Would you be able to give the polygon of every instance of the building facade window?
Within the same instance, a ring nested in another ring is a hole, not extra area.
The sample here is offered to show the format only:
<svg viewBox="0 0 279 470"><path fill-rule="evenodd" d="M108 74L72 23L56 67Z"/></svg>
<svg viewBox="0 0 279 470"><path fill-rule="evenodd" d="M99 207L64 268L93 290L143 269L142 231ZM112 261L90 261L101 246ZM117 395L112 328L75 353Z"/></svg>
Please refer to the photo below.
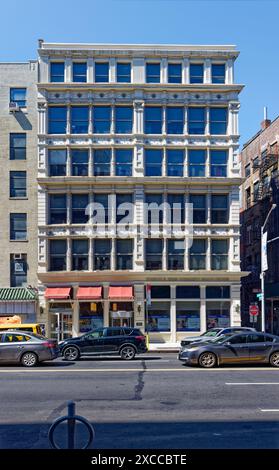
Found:
<svg viewBox="0 0 279 470"><path fill-rule="evenodd" d="M26 107L26 92L27 92L26 88L11 88L10 91L10 102L16 103L20 108L25 107Z"/></svg>
<svg viewBox="0 0 279 470"><path fill-rule="evenodd" d="M190 64L190 83L192 84L199 83L203 83L204 79L204 68L203 64Z"/></svg>
<svg viewBox="0 0 279 470"><path fill-rule="evenodd" d="M176 298L179 299L200 299L200 286L177 286L176 289Z"/></svg>
<svg viewBox="0 0 279 470"><path fill-rule="evenodd" d="M94 270L107 270L111 269L111 240L107 239L95 239L94 242Z"/></svg>
<svg viewBox="0 0 279 470"><path fill-rule="evenodd" d="M190 249L189 258L189 269L192 270L205 270L206 268L206 240L204 239L194 239L192 245Z"/></svg>
<svg viewBox="0 0 279 470"><path fill-rule="evenodd" d="M110 106L95 106L93 112L93 132L101 134L106 133L110 133L111 127L111 110Z"/></svg>
<svg viewBox="0 0 279 470"><path fill-rule="evenodd" d="M116 176L132 176L133 166L133 149L120 149L120 148L115 150L115 172Z"/></svg>
<svg viewBox="0 0 279 470"><path fill-rule="evenodd" d="M193 206L193 223L196 224L203 224L207 222L206 211L206 195L202 194L190 194L190 202Z"/></svg>
<svg viewBox="0 0 279 470"><path fill-rule="evenodd" d="M153 301L149 307L148 305L147 320L147 332L170 332L170 301Z"/></svg>
<svg viewBox="0 0 279 470"><path fill-rule="evenodd" d="M184 240L182 239L177 239L173 240L168 240L168 270L184 270L184 257L185 247Z"/></svg>
<svg viewBox="0 0 279 470"><path fill-rule="evenodd" d="M66 134L67 124L67 107L65 106L60 106L58 107L52 106L48 108L48 133L51 134Z"/></svg>
<svg viewBox="0 0 279 470"><path fill-rule="evenodd" d="M111 215L112 217L111 211L111 207L109 207L109 194L103 193L96 194L98 193L94 194L94 203L99 206L96 206L96 210L99 216L98 208L101 208L101 212L100 215L104 220L101 222L106 224L111 222Z"/></svg>
<svg viewBox="0 0 279 470"><path fill-rule="evenodd" d="M145 176L162 176L162 165L163 153L162 149L146 149L145 152Z"/></svg>
<svg viewBox="0 0 279 470"><path fill-rule="evenodd" d="M148 270L162 270L162 266L163 240L161 239L146 239L145 242L145 269Z"/></svg>
<svg viewBox="0 0 279 470"><path fill-rule="evenodd" d="M118 62L117 65L117 82L122 83L130 83L131 81L131 63L122 63Z"/></svg>
<svg viewBox="0 0 279 470"><path fill-rule="evenodd" d="M251 165L249 162L245 167L244 171L245 175L246 178L250 176L251 172Z"/></svg>
<svg viewBox="0 0 279 470"><path fill-rule="evenodd" d="M109 63L107 62L96 62L95 65L95 82L99 83L100 82L109 82Z"/></svg>
<svg viewBox="0 0 279 470"><path fill-rule="evenodd" d="M16 240L18 241L23 240L27 240L27 214L25 213L10 213L10 240Z"/></svg>
<svg viewBox="0 0 279 470"><path fill-rule="evenodd" d="M87 63L85 62L74 62L73 65L73 82L84 83L88 82L87 81Z"/></svg>
<svg viewBox="0 0 279 470"><path fill-rule="evenodd" d="M24 133L11 133L10 136L10 160L25 160L26 158L26 134Z"/></svg>
<svg viewBox="0 0 279 470"><path fill-rule="evenodd" d="M188 176L193 177L205 177L206 161L206 150L198 149L190 149L188 152Z"/></svg>
<svg viewBox="0 0 279 470"><path fill-rule="evenodd" d="M180 225L185 223L185 214L184 195L182 194L171 194L170 192L167 196L168 210L169 210L168 219L169 223L174 224L178 224Z"/></svg>
<svg viewBox="0 0 279 470"><path fill-rule="evenodd" d="M100 149L95 149L94 152L94 176L110 176L111 172L111 149L107 148L104 148Z"/></svg>
<svg viewBox="0 0 279 470"><path fill-rule="evenodd" d="M219 302L215 301L215 302L210 301L206 303L206 319L207 329L216 328L216 327L223 328L229 327L230 323L230 302L223 301Z"/></svg>
<svg viewBox="0 0 279 470"><path fill-rule="evenodd" d="M166 111L167 121L167 133L170 134L183 134L184 130L184 111L183 107L167 107L167 113Z"/></svg>
<svg viewBox="0 0 279 470"><path fill-rule="evenodd" d="M132 239L118 239L120 240L116 240L116 269L119 270L132 270L133 268L133 245L134 243Z"/></svg>
<svg viewBox="0 0 279 470"><path fill-rule="evenodd" d="M146 193L145 196L145 204L147 204L147 211L145 214L145 219L146 217L145 223L152 224L162 224L163 222L163 206L162 208L163 199L162 194L154 193Z"/></svg>
<svg viewBox="0 0 279 470"><path fill-rule="evenodd" d="M28 268L27 259L27 255L25 254L11 254L10 257L10 281L11 287L21 287L26 286L27 282L27 272Z"/></svg>
<svg viewBox="0 0 279 470"><path fill-rule="evenodd" d="M89 118L89 107L87 106L72 106L71 109L71 133L74 134L87 134L88 132Z"/></svg>
<svg viewBox="0 0 279 470"><path fill-rule="evenodd" d="M72 270L75 271L87 271L88 269L88 250L89 244L88 239L75 239L73 240L72 241Z"/></svg>
<svg viewBox="0 0 279 470"><path fill-rule="evenodd" d="M64 82L65 68L65 63L63 62L52 62L50 65L50 82Z"/></svg>
<svg viewBox="0 0 279 470"><path fill-rule="evenodd" d="M259 195L259 181L258 181L253 184L253 199L254 203L258 201Z"/></svg>
<svg viewBox="0 0 279 470"><path fill-rule="evenodd" d="M144 115L145 113L144 132L147 134L162 134L162 107L150 107L150 106L145 108L145 110Z"/></svg>
<svg viewBox="0 0 279 470"><path fill-rule="evenodd" d="M225 64L212 64L211 68L212 74L212 83L223 84L225 83Z"/></svg>
<svg viewBox="0 0 279 470"><path fill-rule="evenodd" d="M226 177L227 175L227 163L228 155L227 151L223 150L211 150L210 153L210 173L211 177Z"/></svg>
<svg viewBox="0 0 279 470"><path fill-rule="evenodd" d="M205 133L205 127L206 123L205 116L205 108L193 107L189 107L188 110L188 133L191 134L201 134L201 135Z"/></svg>
<svg viewBox="0 0 279 470"><path fill-rule="evenodd" d="M165 285L161 285L155 286L152 285L151 288L151 299L170 299L170 287Z"/></svg>
<svg viewBox="0 0 279 470"><path fill-rule="evenodd" d="M160 83L160 63L147 63L146 66L146 82L149 83Z"/></svg>
<svg viewBox="0 0 279 470"><path fill-rule="evenodd" d="M211 223L216 224L227 224L229 220L228 199L228 195L224 194L220 195L211 195Z"/></svg>
<svg viewBox="0 0 279 470"><path fill-rule="evenodd" d="M88 176L88 155L89 157L88 149L72 149L71 152L71 172L72 176Z"/></svg>
<svg viewBox="0 0 279 470"><path fill-rule="evenodd" d="M66 261L67 245L67 241L65 240L49 240L49 271L65 271L66 269Z"/></svg>
<svg viewBox="0 0 279 470"><path fill-rule="evenodd" d="M87 194L72 194L72 219L71 219L73 224L86 224L88 221L89 215L86 210L87 207L89 202L89 195Z"/></svg>
<svg viewBox="0 0 279 470"><path fill-rule="evenodd" d="M48 152L48 158L49 176L66 176L66 171L67 153L66 149L49 149Z"/></svg>
<svg viewBox="0 0 279 470"><path fill-rule="evenodd" d="M11 171L10 174L10 197L13 198L25 198L27 195L26 171Z"/></svg>
<svg viewBox="0 0 279 470"><path fill-rule="evenodd" d="M178 301L176 304L176 329L178 332L183 331L200 331L200 301L195 301L190 302L188 301Z"/></svg>
<svg viewBox="0 0 279 470"><path fill-rule="evenodd" d="M115 109L115 132L117 133L128 134L132 133L133 127L133 108L130 106L116 106Z"/></svg>
<svg viewBox="0 0 279 470"><path fill-rule="evenodd" d="M210 108L210 134L218 135L222 135L227 133L227 108Z"/></svg>
<svg viewBox="0 0 279 470"><path fill-rule="evenodd" d="M207 286L206 289L206 298L209 299L229 299L230 297L230 286Z"/></svg>
<svg viewBox="0 0 279 470"><path fill-rule="evenodd" d="M228 268L228 240L212 240L211 243L211 269L214 270L227 270Z"/></svg>
<svg viewBox="0 0 279 470"><path fill-rule="evenodd" d="M184 173L184 152L183 150L175 149L167 149L167 176L182 177L183 177Z"/></svg>
<svg viewBox="0 0 279 470"><path fill-rule="evenodd" d="M168 83L182 83L182 64L180 63L169 63L168 66Z"/></svg>
<svg viewBox="0 0 279 470"><path fill-rule="evenodd" d="M67 222L67 203L66 194L50 194L49 197L49 224L66 224Z"/></svg>
<svg viewBox="0 0 279 470"><path fill-rule="evenodd" d="M116 223L123 223L127 224L129 223L133 223L133 194L125 193L121 194L116 194Z"/></svg>

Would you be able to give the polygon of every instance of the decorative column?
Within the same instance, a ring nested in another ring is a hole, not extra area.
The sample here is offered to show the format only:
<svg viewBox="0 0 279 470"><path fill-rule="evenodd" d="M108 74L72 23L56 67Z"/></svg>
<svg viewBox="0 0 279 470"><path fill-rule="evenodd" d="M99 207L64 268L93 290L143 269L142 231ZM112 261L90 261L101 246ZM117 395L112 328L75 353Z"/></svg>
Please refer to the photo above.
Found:
<svg viewBox="0 0 279 470"><path fill-rule="evenodd" d="M38 134L46 134L46 130L47 112L47 103L45 102L38 102Z"/></svg>
<svg viewBox="0 0 279 470"><path fill-rule="evenodd" d="M206 59L204 62L204 83L206 83L207 84L212 82L211 71L211 61L210 59Z"/></svg>
<svg viewBox="0 0 279 470"><path fill-rule="evenodd" d="M200 330L201 332L205 332L207 330L206 317L206 287L204 286L200 286Z"/></svg>
<svg viewBox="0 0 279 470"><path fill-rule="evenodd" d="M182 71L182 84L189 84L190 82L190 65L188 57L183 60Z"/></svg>
<svg viewBox="0 0 279 470"><path fill-rule="evenodd" d="M172 343L176 343L176 288L175 284L170 286L171 294L170 313L170 330L171 328L170 341Z"/></svg>
<svg viewBox="0 0 279 470"><path fill-rule="evenodd" d="M233 84L234 82L234 63L232 59L228 59L225 65L225 83L228 84Z"/></svg>
<svg viewBox="0 0 279 470"><path fill-rule="evenodd" d="M238 122L238 115L240 107L240 106L239 102L230 102L229 105L228 112L229 110L228 119L228 134L233 136L237 136L239 135Z"/></svg>
<svg viewBox="0 0 279 470"><path fill-rule="evenodd" d="M144 101L139 100L135 100L133 104L134 108L133 130L134 134L138 135L141 134L141 136L144 132Z"/></svg>
<svg viewBox="0 0 279 470"><path fill-rule="evenodd" d="M88 58L87 63L87 82L89 83L93 83L94 81L94 63L93 58Z"/></svg>
<svg viewBox="0 0 279 470"><path fill-rule="evenodd" d="M66 58L65 61L65 82L67 83L72 82L72 58Z"/></svg>
<svg viewBox="0 0 279 470"><path fill-rule="evenodd" d="M167 58L162 58L161 61L161 83L168 83L168 62Z"/></svg>
<svg viewBox="0 0 279 470"><path fill-rule="evenodd" d="M115 83L117 80L117 76L116 67L117 67L116 63L116 59L114 58L110 58L109 61L109 82L111 83Z"/></svg>

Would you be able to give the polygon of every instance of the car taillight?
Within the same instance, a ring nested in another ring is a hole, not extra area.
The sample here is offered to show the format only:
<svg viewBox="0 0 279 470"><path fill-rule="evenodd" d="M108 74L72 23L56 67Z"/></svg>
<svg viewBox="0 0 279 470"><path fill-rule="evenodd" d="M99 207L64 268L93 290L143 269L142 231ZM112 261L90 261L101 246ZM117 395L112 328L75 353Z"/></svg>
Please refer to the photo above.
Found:
<svg viewBox="0 0 279 470"><path fill-rule="evenodd" d="M135 338L140 341L145 341L146 340L145 336L136 336Z"/></svg>
<svg viewBox="0 0 279 470"><path fill-rule="evenodd" d="M54 348L56 347L56 343L52 342L45 342L41 344L44 346L50 348Z"/></svg>

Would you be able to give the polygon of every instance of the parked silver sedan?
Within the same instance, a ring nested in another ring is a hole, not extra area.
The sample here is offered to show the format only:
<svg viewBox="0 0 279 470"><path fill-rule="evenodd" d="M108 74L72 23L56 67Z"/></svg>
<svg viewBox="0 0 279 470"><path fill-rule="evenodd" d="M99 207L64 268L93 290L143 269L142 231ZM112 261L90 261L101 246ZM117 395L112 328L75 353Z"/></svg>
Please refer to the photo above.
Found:
<svg viewBox="0 0 279 470"><path fill-rule="evenodd" d="M241 334L237 334L229 336L221 336L209 342L192 343L181 348L178 358L186 364L198 365L205 368L211 368L222 364L261 363L266 363L279 368L279 337L274 335L264 333L252 332L244 332Z"/></svg>
<svg viewBox="0 0 279 470"><path fill-rule="evenodd" d="M56 340L51 340L39 335L28 332L20 331L2 331L0 334L0 363L19 363L27 367L32 367L43 361L53 360L58 357L59 353L58 345Z"/></svg>

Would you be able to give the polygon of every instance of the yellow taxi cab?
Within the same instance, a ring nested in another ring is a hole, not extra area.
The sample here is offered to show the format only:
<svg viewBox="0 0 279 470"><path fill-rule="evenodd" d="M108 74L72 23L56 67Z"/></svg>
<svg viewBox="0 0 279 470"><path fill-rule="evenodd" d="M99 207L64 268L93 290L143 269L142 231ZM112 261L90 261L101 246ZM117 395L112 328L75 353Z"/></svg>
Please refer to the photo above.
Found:
<svg viewBox="0 0 279 470"><path fill-rule="evenodd" d="M25 323L27 324L21 323L17 323L19 324L13 323L1 323L0 326L0 332L5 330L6 331L15 331L13 330L20 331L24 331L33 333L41 335L43 335L42 329L39 323Z"/></svg>

